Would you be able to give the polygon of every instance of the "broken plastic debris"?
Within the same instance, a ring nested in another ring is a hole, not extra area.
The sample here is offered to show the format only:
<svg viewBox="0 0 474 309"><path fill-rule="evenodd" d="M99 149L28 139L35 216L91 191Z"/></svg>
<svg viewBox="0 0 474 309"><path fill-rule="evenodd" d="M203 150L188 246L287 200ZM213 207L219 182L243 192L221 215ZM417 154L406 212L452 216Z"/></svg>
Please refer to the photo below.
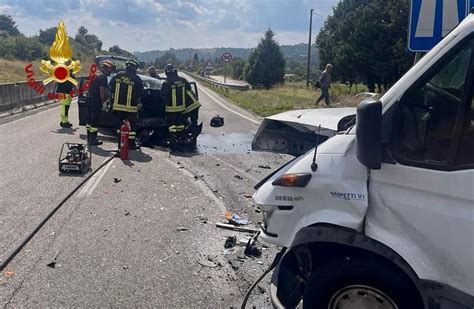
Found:
<svg viewBox="0 0 474 309"><path fill-rule="evenodd" d="M114 183L118 183L121 182L121 179L116 177L113 179Z"/></svg>
<svg viewBox="0 0 474 309"><path fill-rule="evenodd" d="M225 214L225 216L229 223L236 225L247 225L249 222L249 220L243 219L241 218L236 214L232 212L228 211L226 211Z"/></svg>
<svg viewBox="0 0 474 309"><path fill-rule="evenodd" d="M10 278L14 276L15 274L15 272L11 271L6 271L3 273L5 277Z"/></svg>
<svg viewBox="0 0 474 309"><path fill-rule="evenodd" d="M258 165L258 168L266 169L270 169L272 168L268 165Z"/></svg>
<svg viewBox="0 0 474 309"><path fill-rule="evenodd" d="M233 248L236 244L237 243L237 239L236 236L228 236L226 240L224 246L225 249Z"/></svg>
<svg viewBox="0 0 474 309"><path fill-rule="evenodd" d="M244 252L244 253L246 256L257 257L257 258L261 257L262 253L262 250L258 248L254 245L250 245L252 246L247 246Z"/></svg>
<svg viewBox="0 0 474 309"><path fill-rule="evenodd" d="M177 227L177 231L185 231L190 230L188 228L184 227Z"/></svg>

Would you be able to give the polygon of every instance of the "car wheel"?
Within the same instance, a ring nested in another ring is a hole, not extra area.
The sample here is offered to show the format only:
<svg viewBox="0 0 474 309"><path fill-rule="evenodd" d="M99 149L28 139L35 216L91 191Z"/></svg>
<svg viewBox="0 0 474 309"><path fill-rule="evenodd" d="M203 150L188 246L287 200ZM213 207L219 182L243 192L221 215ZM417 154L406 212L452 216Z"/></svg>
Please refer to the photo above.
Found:
<svg viewBox="0 0 474 309"><path fill-rule="evenodd" d="M342 258L336 258L318 265L311 276L303 297L303 308L317 308L340 309L350 308L363 309L386 309L423 308L422 302L415 286L398 268L387 262L377 259L346 256Z"/></svg>

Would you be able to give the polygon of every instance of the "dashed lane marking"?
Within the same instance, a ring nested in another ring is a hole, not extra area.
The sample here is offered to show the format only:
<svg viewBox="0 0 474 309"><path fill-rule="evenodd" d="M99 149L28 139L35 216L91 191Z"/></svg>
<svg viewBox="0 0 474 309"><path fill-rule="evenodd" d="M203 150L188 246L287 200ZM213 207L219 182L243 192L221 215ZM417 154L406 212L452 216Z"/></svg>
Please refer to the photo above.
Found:
<svg viewBox="0 0 474 309"><path fill-rule="evenodd" d="M249 121L258 125L260 125L260 121L258 121L239 112L232 109L225 104L220 101L216 96L209 91L203 88L205 87L201 86L200 89L203 92L213 101L220 106L225 109Z"/></svg>
<svg viewBox="0 0 474 309"><path fill-rule="evenodd" d="M114 161L115 160L111 160L102 170L97 173L88 181L77 195L77 198L82 198L86 196L90 196L93 192Z"/></svg>

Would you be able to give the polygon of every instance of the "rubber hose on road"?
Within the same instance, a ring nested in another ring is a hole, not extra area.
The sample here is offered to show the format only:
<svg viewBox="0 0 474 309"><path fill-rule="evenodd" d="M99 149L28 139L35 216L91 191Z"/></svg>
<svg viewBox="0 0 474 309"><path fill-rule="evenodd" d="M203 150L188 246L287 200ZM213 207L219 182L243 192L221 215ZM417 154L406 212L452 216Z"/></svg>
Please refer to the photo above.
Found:
<svg viewBox="0 0 474 309"><path fill-rule="evenodd" d="M241 309L245 309L246 307L247 302L252 292L260 281L273 269L277 266L286 251L286 247L282 247L284 248L279 252L277 254L271 265L269 267L252 285L247 292L242 303L241 308Z"/></svg>
<svg viewBox="0 0 474 309"><path fill-rule="evenodd" d="M95 174L113 159L117 156L117 154L107 159L105 162L104 162L95 170L90 174L79 184L50 212L36 227L20 244L17 248L14 249L0 265L0 272L4 270L11 261L23 248L36 234L50 218L54 215L56 211L60 209L63 204L85 183Z"/></svg>

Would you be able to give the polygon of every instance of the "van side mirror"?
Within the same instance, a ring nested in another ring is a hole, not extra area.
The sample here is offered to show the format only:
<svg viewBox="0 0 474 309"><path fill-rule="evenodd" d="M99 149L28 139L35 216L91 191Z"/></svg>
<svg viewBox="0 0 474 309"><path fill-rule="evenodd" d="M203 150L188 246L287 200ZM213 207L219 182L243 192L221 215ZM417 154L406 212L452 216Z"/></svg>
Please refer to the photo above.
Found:
<svg viewBox="0 0 474 309"><path fill-rule="evenodd" d="M361 101L357 109L356 128L356 151L359 162L371 169L380 169L381 167L383 146L382 145L382 102L371 99Z"/></svg>

